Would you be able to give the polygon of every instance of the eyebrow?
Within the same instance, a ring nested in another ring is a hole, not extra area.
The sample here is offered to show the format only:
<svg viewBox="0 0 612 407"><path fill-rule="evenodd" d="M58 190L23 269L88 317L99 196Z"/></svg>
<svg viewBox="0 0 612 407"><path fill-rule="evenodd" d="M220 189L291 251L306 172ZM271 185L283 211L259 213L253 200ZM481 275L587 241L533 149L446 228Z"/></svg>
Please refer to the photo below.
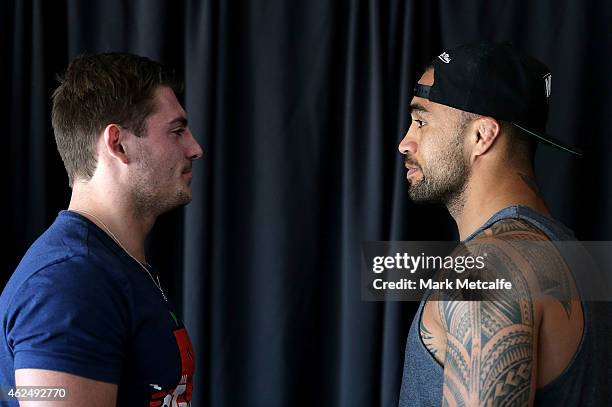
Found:
<svg viewBox="0 0 612 407"><path fill-rule="evenodd" d="M412 114L413 112L426 113L426 114L431 112L428 110L422 105L418 103L412 103L410 106L410 113Z"/></svg>
<svg viewBox="0 0 612 407"><path fill-rule="evenodd" d="M174 119L169 122L168 123L169 126L171 126L175 124L179 124L185 127L187 127L188 123L188 121L186 117L182 117L182 116Z"/></svg>

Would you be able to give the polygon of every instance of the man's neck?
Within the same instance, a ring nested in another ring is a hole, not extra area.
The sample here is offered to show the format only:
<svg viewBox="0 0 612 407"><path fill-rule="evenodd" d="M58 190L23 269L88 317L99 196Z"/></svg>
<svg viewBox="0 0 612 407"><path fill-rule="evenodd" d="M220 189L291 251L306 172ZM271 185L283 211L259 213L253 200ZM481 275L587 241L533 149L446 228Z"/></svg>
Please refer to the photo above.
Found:
<svg viewBox="0 0 612 407"><path fill-rule="evenodd" d="M124 200L114 198L120 194L105 193L101 194L90 188L74 185L73 191L68 210L75 211L86 217L98 226L114 240L130 255L142 263L146 264L144 245L145 238L153 226L156 219L154 216L148 216L138 212Z"/></svg>
<svg viewBox="0 0 612 407"><path fill-rule="evenodd" d="M527 206L545 215L550 214L537 188L533 175L526 172L514 171L499 177L484 176L479 179L471 179L463 195L459 200L462 204L448 206L449 212L457 224L461 241L464 240L496 213L507 207L515 205L522 205Z"/></svg>

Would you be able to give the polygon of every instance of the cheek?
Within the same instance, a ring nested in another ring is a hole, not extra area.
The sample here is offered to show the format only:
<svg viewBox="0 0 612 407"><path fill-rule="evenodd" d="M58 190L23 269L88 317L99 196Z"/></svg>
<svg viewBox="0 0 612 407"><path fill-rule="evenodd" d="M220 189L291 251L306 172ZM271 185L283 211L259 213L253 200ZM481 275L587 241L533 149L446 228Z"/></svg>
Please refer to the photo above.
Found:
<svg viewBox="0 0 612 407"><path fill-rule="evenodd" d="M421 140L419 148L420 154L424 164L427 165L431 165L431 162L436 160L440 153L444 147L444 144L440 138L439 135L431 132L427 132Z"/></svg>
<svg viewBox="0 0 612 407"><path fill-rule="evenodd" d="M167 151L162 151L157 155L155 167L162 173L170 173L176 170L178 166L179 161L177 157Z"/></svg>
<svg viewBox="0 0 612 407"><path fill-rule="evenodd" d="M165 160L165 157L157 157L156 159L149 162L148 172L153 179L159 181L171 178L172 175L175 170L175 165L170 162Z"/></svg>
<svg viewBox="0 0 612 407"><path fill-rule="evenodd" d="M452 163L451 161L457 160L456 151L456 140L451 139L448 134L445 134L441 132L431 133L430 132L429 137L424 138L420 146L421 164L424 173L438 173L446 168Z"/></svg>

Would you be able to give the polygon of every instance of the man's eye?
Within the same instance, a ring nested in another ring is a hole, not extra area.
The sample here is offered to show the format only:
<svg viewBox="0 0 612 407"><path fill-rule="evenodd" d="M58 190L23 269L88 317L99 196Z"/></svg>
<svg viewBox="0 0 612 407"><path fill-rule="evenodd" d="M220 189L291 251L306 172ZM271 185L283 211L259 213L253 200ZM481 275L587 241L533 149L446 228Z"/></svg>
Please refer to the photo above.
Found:
<svg viewBox="0 0 612 407"><path fill-rule="evenodd" d="M424 121L417 119L412 120L416 123L417 123L418 127L419 128L423 127L425 123Z"/></svg>
<svg viewBox="0 0 612 407"><path fill-rule="evenodd" d="M171 132L179 136L183 135L183 134L185 130L184 128L181 128L177 129Z"/></svg>

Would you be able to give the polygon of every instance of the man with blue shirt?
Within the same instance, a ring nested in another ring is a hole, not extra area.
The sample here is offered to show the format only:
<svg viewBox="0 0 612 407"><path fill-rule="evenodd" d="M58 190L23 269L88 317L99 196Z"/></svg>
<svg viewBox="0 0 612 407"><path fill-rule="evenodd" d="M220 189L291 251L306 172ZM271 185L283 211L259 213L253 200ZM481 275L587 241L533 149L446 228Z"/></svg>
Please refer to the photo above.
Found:
<svg viewBox="0 0 612 407"><path fill-rule="evenodd" d="M0 386L37 386L66 388L68 397L61 406L109 406L190 405L195 357L189 336L169 304L156 272L147 262L143 242L160 214L191 202L192 162L202 156L203 151L189 130L186 114L175 96L181 90L181 83L157 62L131 54L108 53L80 56L71 61L53 97L52 121L58 150L66 168L72 192L69 206L28 250L0 296L1 333L0 338ZM38 401L22 401L20 405L41 405Z"/></svg>

